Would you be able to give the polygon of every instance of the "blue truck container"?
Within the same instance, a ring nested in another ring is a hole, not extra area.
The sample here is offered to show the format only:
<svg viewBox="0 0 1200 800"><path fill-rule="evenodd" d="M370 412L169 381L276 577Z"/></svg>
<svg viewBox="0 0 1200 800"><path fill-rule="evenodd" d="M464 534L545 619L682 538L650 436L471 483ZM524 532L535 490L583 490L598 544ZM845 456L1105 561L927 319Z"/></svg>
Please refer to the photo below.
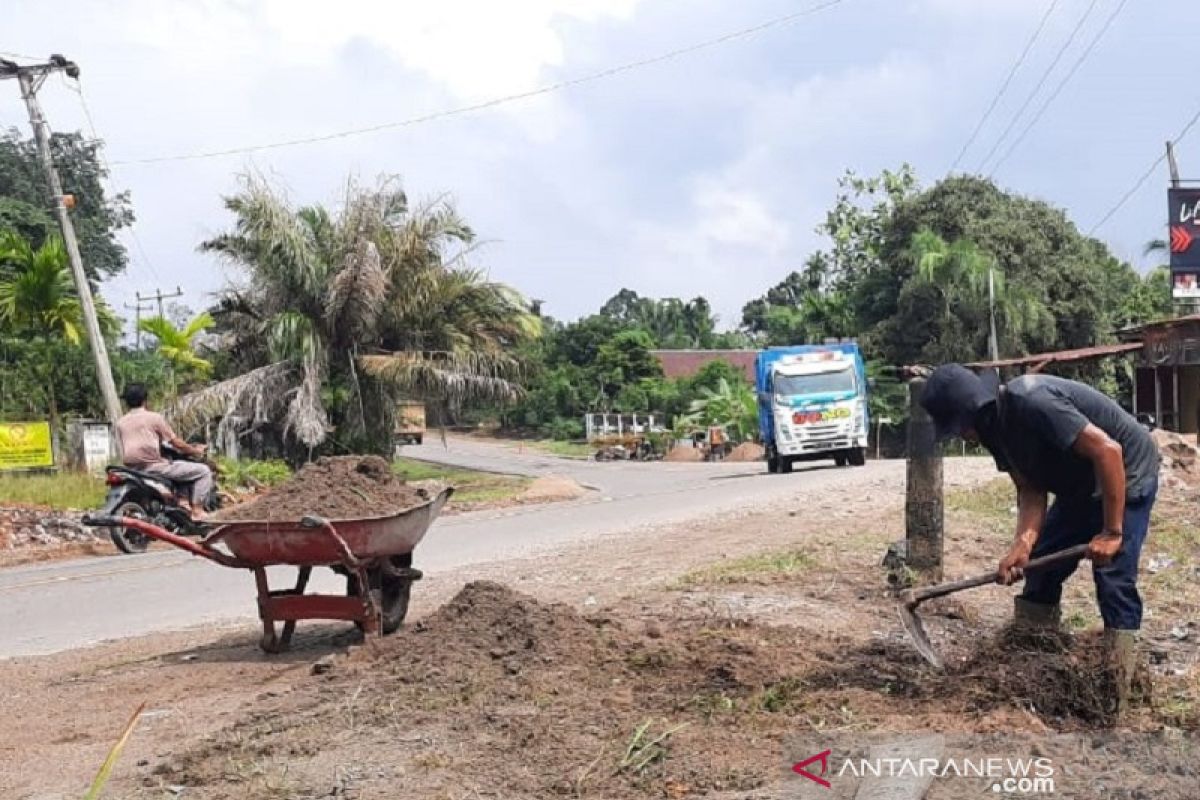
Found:
<svg viewBox="0 0 1200 800"><path fill-rule="evenodd" d="M867 380L864 361L856 342L767 348L760 352L756 360L756 389L758 394L760 430L770 472L791 472L793 464L799 461L830 459L840 466L865 464L868 425Z"/></svg>

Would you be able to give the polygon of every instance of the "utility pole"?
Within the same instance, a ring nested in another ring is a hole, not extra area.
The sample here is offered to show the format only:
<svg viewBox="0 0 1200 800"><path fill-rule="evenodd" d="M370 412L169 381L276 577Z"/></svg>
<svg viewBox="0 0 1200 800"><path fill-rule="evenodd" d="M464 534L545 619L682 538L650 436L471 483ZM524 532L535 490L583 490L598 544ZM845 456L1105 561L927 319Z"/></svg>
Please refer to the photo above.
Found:
<svg viewBox="0 0 1200 800"><path fill-rule="evenodd" d="M1173 142L1167 140L1166 145L1166 150L1170 173L1171 181L1171 188L1179 189L1180 185L1180 181L1178 165L1175 156Z"/></svg>
<svg viewBox="0 0 1200 800"><path fill-rule="evenodd" d="M140 296L134 295L139 298L136 303L132 305L126 303L122 306L127 309L135 312L135 346L139 351L141 347L141 336L142 332L140 326L142 312L152 310L153 306L141 302Z"/></svg>
<svg viewBox="0 0 1200 800"><path fill-rule="evenodd" d="M178 285L174 293L164 294L160 289L156 289L155 295L147 295L144 299L139 293L135 293L136 300L140 304L143 300L148 301L153 300L157 302L158 317L165 317L163 303L164 299L172 299L184 296Z"/></svg>
<svg viewBox="0 0 1200 800"><path fill-rule="evenodd" d="M45 171L69 259L91 349L96 365L100 388L109 422L115 426L121 415L121 410L104 339L101 334L90 284L87 278L59 176L53 162L50 141L50 130L37 99L37 92L51 73L61 71L72 77L79 77L78 66L60 55L52 55L47 63L20 66L13 62L0 59L0 79L16 78L26 105L41 161Z"/></svg>

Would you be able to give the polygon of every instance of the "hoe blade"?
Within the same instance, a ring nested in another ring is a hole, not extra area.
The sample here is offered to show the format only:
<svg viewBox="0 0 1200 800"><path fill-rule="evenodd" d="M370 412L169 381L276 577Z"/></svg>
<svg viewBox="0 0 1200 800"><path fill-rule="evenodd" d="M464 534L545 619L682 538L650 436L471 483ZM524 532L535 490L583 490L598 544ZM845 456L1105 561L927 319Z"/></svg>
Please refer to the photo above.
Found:
<svg viewBox="0 0 1200 800"><path fill-rule="evenodd" d="M902 625L917 652L930 664L939 670L944 668L944 664L940 656L931 643L920 619L916 614L914 609L910 608L907 604L901 603L898 607L898 611Z"/></svg>

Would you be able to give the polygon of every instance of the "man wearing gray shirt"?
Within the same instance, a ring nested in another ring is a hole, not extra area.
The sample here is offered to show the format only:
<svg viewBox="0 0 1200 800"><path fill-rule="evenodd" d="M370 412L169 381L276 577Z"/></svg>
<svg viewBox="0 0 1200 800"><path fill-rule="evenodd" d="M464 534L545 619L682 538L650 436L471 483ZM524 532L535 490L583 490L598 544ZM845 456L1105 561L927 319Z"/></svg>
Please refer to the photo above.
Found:
<svg viewBox="0 0 1200 800"><path fill-rule="evenodd" d="M1112 399L1084 384L1052 376L1027 374L1001 387L995 373L977 375L959 364L948 364L935 370L927 381L921 403L933 419L940 439L955 436L985 445L1000 470L1010 474L1019 492L1015 542L998 567L998 579L1006 585L1020 579L1030 559L1086 542L1104 627L1104 642L1118 681L1117 710L1126 706L1136 658L1136 634L1142 622L1142 601L1137 588L1138 564L1157 490L1159 453L1149 434ZM1063 583L1077 569L1077 560L1030 573L1015 606L1015 623L1025 627L1058 628Z"/></svg>

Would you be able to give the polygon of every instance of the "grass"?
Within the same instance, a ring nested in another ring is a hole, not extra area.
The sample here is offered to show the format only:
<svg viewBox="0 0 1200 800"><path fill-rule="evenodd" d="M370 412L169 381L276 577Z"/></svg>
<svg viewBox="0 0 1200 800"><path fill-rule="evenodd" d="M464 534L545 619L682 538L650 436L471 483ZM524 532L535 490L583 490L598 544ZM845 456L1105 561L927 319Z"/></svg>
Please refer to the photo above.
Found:
<svg viewBox="0 0 1200 800"><path fill-rule="evenodd" d="M569 441L551 440L535 440L524 443L532 448L559 457L588 459L594 456L596 448L586 443Z"/></svg>
<svg viewBox="0 0 1200 800"><path fill-rule="evenodd" d="M407 458L401 458L393 462L393 470L407 481L435 480L450 484L457 488L450 503L459 505L502 501L519 496L532 482L526 477L499 474L467 469L442 466Z"/></svg>
<svg viewBox="0 0 1200 800"><path fill-rule="evenodd" d="M949 491L945 496L945 510L966 512L993 522L1009 522L1015 519L1013 510L1016 505L1016 491L1010 478L997 478L982 485L970 488L960 488Z"/></svg>
<svg viewBox="0 0 1200 800"><path fill-rule="evenodd" d="M795 577L815 566L816 562L811 554L798 550L788 550L748 556L716 563L687 573L675 581L672 588L689 589L703 586L744 583L769 583Z"/></svg>
<svg viewBox="0 0 1200 800"><path fill-rule="evenodd" d="M63 472L56 473L9 475L0 476L0 503L10 503L48 507L56 510L69 509L87 509L102 505L107 488L101 478L85 473Z"/></svg>

